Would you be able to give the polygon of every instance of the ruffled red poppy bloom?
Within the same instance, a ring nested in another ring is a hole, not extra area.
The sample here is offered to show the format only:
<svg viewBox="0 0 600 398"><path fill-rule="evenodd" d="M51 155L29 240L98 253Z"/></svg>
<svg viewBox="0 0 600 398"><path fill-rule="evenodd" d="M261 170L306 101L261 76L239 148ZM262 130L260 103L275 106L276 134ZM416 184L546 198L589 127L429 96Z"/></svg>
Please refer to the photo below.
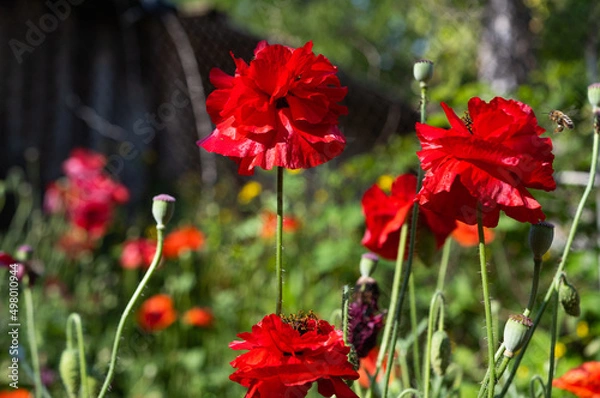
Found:
<svg viewBox="0 0 600 398"><path fill-rule="evenodd" d="M163 294L159 294L151 297L142 304L138 313L138 322L141 328L147 331L158 331L166 328L172 324L177 318L177 314L173 307L173 302L170 296Z"/></svg>
<svg viewBox="0 0 600 398"><path fill-rule="evenodd" d="M187 311L183 316L183 322L189 325L198 327L203 328L210 327L213 323L214 317L210 309L197 307L194 307Z"/></svg>
<svg viewBox="0 0 600 398"><path fill-rule="evenodd" d="M273 212L267 212L262 213L262 224L260 232L260 236L266 239L274 237L276 233L277 225L277 214ZM300 223L296 218L292 217L284 216L283 223L283 232L294 233L299 227Z"/></svg>
<svg viewBox="0 0 600 398"><path fill-rule="evenodd" d="M479 238L478 229L476 225L471 225L467 224L457 221L457 228L453 231L451 235L453 239L457 241L460 245L464 247L468 247L477 246L479 243ZM487 244L493 241L495 236L494 231L488 228L484 227L484 240L486 244Z"/></svg>
<svg viewBox="0 0 600 398"><path fill-rule="evenodd" d="M238 164L238 174L252 175L256 166L269 170L276 166L292 169L311 168L326 162L339 155L345 147L346 140L338 127L338 117L347 113L347 107L337 104L346 96L347 88L341 87L335 68L326 57L312 53L312 41L297 49L281 45L270 45L265 41L261 41L254 51L255 57L249 64L231 55L236 65L235 75L231 76L216 68L210 71L210 80L216 88L207 98L207 109L216 128L210 136L197 143L206 150L228 156Z"/></svg>
<svg viewBox="0 0 600 398"><path fill-rule="evenodd" d="M553 380L553 386L560 389L572 392L579 398L600 398L600 362L596 361L590 361L592 362L587 362L576 368L570 370L558 379Z"/></svg>
<svg viewBox="0 0 600 398"><path fill-rule="evenodd" d="M412 207L416 196L417 178L411 174L405 174L400 176L393 182L390 195L386 195L376 183L364 193L362 200L362 207L366 222L366 230L361 243L371 251L387 259L396 259L400 237L400 230L405 221L410 218ZM434 234L438 248L442 246L445 240L456 226L454 220L440 215L427 209L421 208L419 214L420 226L424 225ZM408 250L404 255L408 256Z"/></svg>
<svg viewBox="0 0 600 398"><path fill-rule="evenodd" d="M520 102L496 97L488 103L478 98L472 98L468 104L468 113L462 120L445 103L441 104L451 125L449 130L417 123L416 130L423 149L417 153L422 167L426 172L422 188L418 195L418 201L424 207L472 225L477 223L477 206L481 205L483 226L494 227L498 224L500 209L517 221L535 223L546 218L540 205L529 192L528 188L550 191L556 188L552 166L553 158L551 138L540 138L545 130L539 126L533 111L529 106Z"/></svg>
<svg viewBox="0 0 600 398"><path fill-rule="evenodd" d="M232 361L231 365L237 369L229 378L248 388L245 398L272 397L305 397L313 382L317 382L319 394L330 398L334 393L339 398L357 398L356 394L345 384L344 379L356 380L359 376L347 358L350 348L344 344L342 333L325 321L319 320L312 314L302 317L292 317L286 320L275 314L267 315L256 325L252 327L252 332L237 334L243 341L230 342L230 348L237 350L250 350Z"/></svg>
<svg viewBox="0 0 600 398"><path fill-rule="evenodd" d="M156 242L145 238L129 239L124 243L120 258L120 263L123 268L130 269L135 269L141 267L146 269L150 267L156 251Z"/></svg>
<svg viewBox="0 0 600 398"><path fill-rule="evenodd" d="M203 245L205 241L204 234L196 228L192 226L186 226L175 229L165 237L163 248L163 254L165 258L178 258L183 252L199 250Z"/></svg>

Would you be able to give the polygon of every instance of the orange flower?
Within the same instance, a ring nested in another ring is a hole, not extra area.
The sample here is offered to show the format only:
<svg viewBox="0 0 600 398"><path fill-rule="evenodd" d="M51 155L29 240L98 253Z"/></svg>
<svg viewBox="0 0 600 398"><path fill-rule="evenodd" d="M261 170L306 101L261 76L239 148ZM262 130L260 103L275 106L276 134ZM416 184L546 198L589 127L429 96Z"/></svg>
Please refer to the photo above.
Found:
<svg viewBox="0 0 600 398"><path fill-rule="evenodd" d="M277 217L276 213L265 211L262 215L262 221L263 219L262 228L260 234L261 237L266 239L274 237L276 233L277 223ZM292 217L284 217L283 224L283 231L292 233L296 231L299 227L299 222L296 218Z"/></svg>
<svg viewBox="0 0 600 398"><path fill-rule="evenodd" d="M205 239L204 234L193 226L185 226L174 230L166 236L163 248L163 254L165 258L178 258L183 252L197 250L203 246Z"/></svg>
<svg viewBox="0 0 600 398"><path fill-rule="evenodd" d="M451 235L460 245L464 247L468 247L477 246L479 242L478 232L477 225L469 225L459 221L457 221L457 228L453 231ZM484 227L484 239L486 244L490 243L495 237L493 230L488 228Z"/></svg>
<svg viewBox="0 0 600 398"><path fill-rule="evenodd" d="M360 360L360 367L358 371L359 375L358 381L361 387L365 388L369 388L370 384L370 378L374 375L376 368L377 357L379 352L379 348L375 347L370 351L368 355ZM383 363L382 369L379 373L376 381L379 382L382 380L385 374L387 361L387 354ZM400 376L400 373L398 369L391 372L390 383L396 378Z"/></svg>
<svg viewBox="0 0 600 398"><path fill-rule="evenodd" d="M164 294L160 294L151 297L143 303L138 313L138 322L141 328L147 331L156 331L164 329L171 325L176 320L177 314L173 307L173 303L170 296Z"/></svg>
<svg viewBox="0 0 600 398"><path fill-rule="evenodd" d="M30 398L34 396L27 390L23 389L16 389L14 390L8 390L0 391L0 398Z"/></svg>
<svg viewBox="0 0 600 398"><path fill-rule="evenodd" d="M213 321L214 317L211 311L207 308L194 307L186 312L183 317L183 322L189 325L203 328L212 326Z"/></svg>
<svg viewBox="0 0 600 398"><path fill-rule="evenodd" d="M600 361L590 361L592 362L587 362L576 368L570 370L561 377L553 381L553 386L557 388L572 392L579 398L600 398Z"/></svg>

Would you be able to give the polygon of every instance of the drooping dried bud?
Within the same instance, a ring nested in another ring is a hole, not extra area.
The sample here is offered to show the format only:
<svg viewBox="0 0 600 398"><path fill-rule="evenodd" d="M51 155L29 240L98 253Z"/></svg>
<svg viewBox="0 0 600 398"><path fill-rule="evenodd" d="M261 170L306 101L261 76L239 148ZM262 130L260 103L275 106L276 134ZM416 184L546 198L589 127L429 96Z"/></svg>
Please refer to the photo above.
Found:
<svg viewBox="0 0 600 398"><path fill-rule="evenodd" d="M505 348L504 355L509 358L513 357L516 351L520 349L524 343L529 330L533 324L532 320L524 315L518 314L510 317L507 322L504 329L504 344Z"/></svg>
<svg viewBox="0 0 600 398"><path fill-rule="evenodd" d="M413 73L416 80L420 83L426 83L430 80L433 75L433 62L429 60L422 60L416 61L413 67Z"/></svg>
<svg viewBox="0 0 600 398"><path fill-rule="evenodd" d="M432 334L431 349L431 367L435 374L439 376L444 376L451 360L451 344L448 334L443 330L438 330Z"/></svg>
<svg viewBox="0 0 600 398"><path fill-rule="evenodd" d="M535 259L541 259L544 254L548 251L551 246L553 240L554 234L554 225L548 222L543 221L536 224L532 224L530 229L529 236L529 244L532 252Z"/></svg>
<svg viewBox="0 0 600 398"><path fill-rule="evenodd" d="M157 229L164 229L164 226L169 222L173 215L174 209L175 198L169 195L165 194L161 194L154 197L153 200L152 213L157 224Z"/></svg>
<svg viewBox="0 0 600 398"><path fill-rule="evenodd" d="M563 274L560 279L560 283L558 292L559 296L559 300L563 308L567 314L576 317L580 316L581 311L580 308L580 297L575 287L569 283Z"/></svg>

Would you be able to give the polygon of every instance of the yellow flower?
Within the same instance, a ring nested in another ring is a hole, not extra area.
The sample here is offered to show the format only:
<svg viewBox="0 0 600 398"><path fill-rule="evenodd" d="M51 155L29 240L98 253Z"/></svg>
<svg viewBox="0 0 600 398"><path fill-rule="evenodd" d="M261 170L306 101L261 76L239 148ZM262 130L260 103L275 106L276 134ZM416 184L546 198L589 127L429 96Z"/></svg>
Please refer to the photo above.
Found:
<svg viewBox="0 0 600 398"><path fill-rule="evenodd" d="M378 178L377 183L377 184L383 191L387 191L387 192L391 191L391 187L393 183L394 179L391 175L382 175Z"/></svg>
<svg viewBox="0 0 600 398"><path fill-rule="evenodd" d="M303 173L304 170L302 169L285 169L288 174L295 175Z"/></svg>
<svg viewBox="0 0 600 398"><path fill-rule="evenodd" d="M262 191L262 185L258 182L254 181L250 181L243 186L238 195L238 202L241 204L247 204L260 194Z"/></svg>
<svg viewBox="0 0 600 398"><path fill-rule="evenodd" d="M579 338L584 338L588 336L589 332L589 326L587 322L585 321L579 321L576 327L576 333Z"/></svg>
<svg viewBox="0 0 600 398"><path fill-rule="evenodd" d="M556 359L558 359L564 356L567 350L567 349L564 343L558 342L557 342L555 346L555 351L554 355Z"/></svg>

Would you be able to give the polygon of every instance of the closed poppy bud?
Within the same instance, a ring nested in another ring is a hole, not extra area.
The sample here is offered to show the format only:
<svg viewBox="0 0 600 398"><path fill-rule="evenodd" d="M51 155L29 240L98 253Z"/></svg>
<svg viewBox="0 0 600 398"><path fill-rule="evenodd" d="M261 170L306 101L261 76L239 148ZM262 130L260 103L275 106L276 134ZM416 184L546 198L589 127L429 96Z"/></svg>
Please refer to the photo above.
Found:
<svg viewBox="0 0 600 398"><path fill-rule="evenodd" d="M66 390L67 390L69 396L76 396L79 390L79 370L78 351L75 349L65 349L61 355L59 366L59 373Z"/></svg>
<svg viewBox="0 0 600 398"><path fill-rule="evenodd" d="M169 195L165 194L161 194L154 197L153 200L152 213L157 224L157 229L164 229L164 225L168 223L172 217L174 210L174 206L175 198Z"/></svg>
<svg viewBox="0 0 600 398"><path fill-rule="evenodd" d="M431 365L432 369L436 375L441 376L445 375L447 369L451 359L451 343L447 333L443 330L438 330L432 335L431 350Z"/></svg>
<svg viewBox="0 0 600 398"><path fill-rule="evenodd" d="M520 349L525 341L529 330L533 324L531 319L521 314L510 316L504 328L504 343L505 349L504 356L511 358L515 355L513 354Z"/></svg>
<svg viewBox="0 0 600 398"><path fill-rule="evenodd" d="M366 253L361 256L361 260L359 265L361 277L368 277L372 275L375 270L379 260L379 258L376 254L372 253Z"/></svg>
<svg viewBox="0 0 600 398"><path fill-rule="evenodd" d="M420 60L415 63L413 69L413 73L416 80L421 83L427 83L431 78L433 74L433 62L429 60Z"/></svg>
<svg viewBox="0 0 600 398"><path fill-rule="evenodd" d="M596 108L600 107L600 83L594 83L588 86L588 99L591 105L595 108Z"/></svg>
<svg viewBox="0 0 600 398"><path fill-rule="evenodd" d="M550 223L546 222L539 222L539 223L531 225L529 236L529 244L532 252L535 259L541 259L544 254L548 251L552 243L554 235L554 225Z"/></svg>
<svg viewBox="0 0 600 398"><path fill-rule="evenodd" d="M563 275L560 280L559 293L559 300L563 308L567 314L576 317L580 316L580 297L575 287L570 284L566 279L567 278Z"/></svg>

